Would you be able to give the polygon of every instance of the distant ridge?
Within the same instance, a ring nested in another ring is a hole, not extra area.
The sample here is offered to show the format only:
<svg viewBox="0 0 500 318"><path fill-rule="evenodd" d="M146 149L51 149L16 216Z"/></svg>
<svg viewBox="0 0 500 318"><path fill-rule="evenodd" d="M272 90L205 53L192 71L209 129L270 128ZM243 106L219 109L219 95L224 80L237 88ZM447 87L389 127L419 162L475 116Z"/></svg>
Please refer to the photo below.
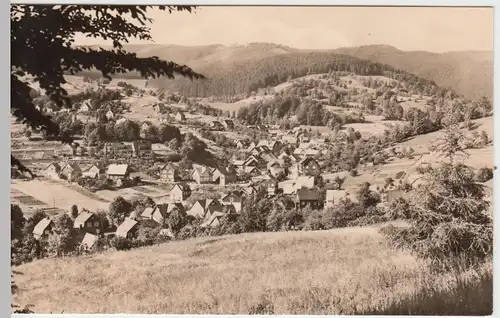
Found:
<svg viewBox="0 0 500 318"><path fill-rule="evenodd" d="M156 56L162 59L174 61L179 64L185 64L198 71L225 68L236 63L254 63L259 60L269 57L304 52L328 52L348 55L382 64L386 64L394 68L403 70L434 82L441 87L449 87L459 93L471 98L477 98L482 96L493 97L493 51L455 51L443 53L437 53L422 51L403 51L389 45L372 45L353 47L348 47L331 50L305 50L272 43L251 43L230 46L217 44L209 45L191 46L152 44L128 44L124 46L126 50L136 53L141 57Z"/></svg>

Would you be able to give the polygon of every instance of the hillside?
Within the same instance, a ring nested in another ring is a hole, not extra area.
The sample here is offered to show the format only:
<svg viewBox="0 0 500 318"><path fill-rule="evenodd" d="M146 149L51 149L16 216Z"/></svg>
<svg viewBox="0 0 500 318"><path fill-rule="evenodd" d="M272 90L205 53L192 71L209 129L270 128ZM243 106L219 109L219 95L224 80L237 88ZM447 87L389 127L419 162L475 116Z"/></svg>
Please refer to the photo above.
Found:
<svg viewBox="0 0 500 318"><path fill-rule="evenodd" d="M430 273L422 262L402 252L397 252L390 250L375 227L367 227L315 232L255 233L214 238L201 238L169 243L125 252L105 252L99 255L37 261L14 268L19 273L14 277L21 290L14 296L14 302L32 303L36 313L101 313L188 314L219 313L232 314L263 313L286 314L346 314L360 312L377 307L381 310L386 307L389 299L400 301L419 291L423 286L433 282L438 290L450 287L452 276L437 276ZM481 302L488 302L491 294ZM444 308L444 298L440 304Z"/></svg>
<svg viewBox="0 0 500 318"><path fill-rule="evenodd" d="M402 51L390 46L379 45L357 47L336 49L335 52L354 56L359 58L366 59L376 62L386 64L396 68L400 68L424 78L435 81L440 87L450 87L460 93L472 98L478 98L482 96L492 97L493 89L493 52L473 51L438 53L434 53L422 51Z"/></svg>
<svg viewBox="0 0 500 318"><path fill-rule="evenodd" d="M319 53L344 54L378 63L386 64L435 82L442 87L450 87L454 90L471 98L476 98L484 95L491 98L493 90L493 57L492 52L472 51L440 53L435 53L420 51L402 51L387 45L375 45L350 48L342 48L323 52L297 49L270 43L253 43L246 45L225 46L221 45L195 46L191 47L172 45L147 44L141 45L126 45L125 48L131 52L137 53L139 57L157 56L162 59L175 61L180 64L185 64L211 78L222 76L219 70L230 68L235 64L239 67L251 69L257 61L275 58L269 61L281 60L285 55L307 54L311 52L314 56L321 57ZM290 74L281 74L285 79ZM139 74L128 74L130 78ZM268 65L265 61L262 65Z"/></svg>

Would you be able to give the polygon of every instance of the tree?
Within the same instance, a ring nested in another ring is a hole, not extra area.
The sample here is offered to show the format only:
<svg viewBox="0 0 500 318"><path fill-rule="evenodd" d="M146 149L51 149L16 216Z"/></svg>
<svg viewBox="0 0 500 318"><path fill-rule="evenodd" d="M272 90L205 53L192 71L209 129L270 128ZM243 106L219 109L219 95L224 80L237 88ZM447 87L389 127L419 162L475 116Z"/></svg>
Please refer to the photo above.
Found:
<svg viewBox="0 0 500 318"><path fill-rule="evenodd" d="M123 197L119 196L120 197L116 197L110 205L108 212L109 217L115 225L118 225L122 223L125 219L125 218L129 216L132 210L132 206L130 202L124 199Z"/></svg>
<svg viewBox="0 0 500 318"><path fill-rule="evenodd" d="M105 79L111 80L111 75L132 71L139 72L143 78L155 78L161 76L172 78L177 74L193 79L205 78L186 66L161 60L156 57L140 58L135 54L126 52L121 44L128 42L131 37L143 40L151 40L150 30L146 25L153 20L147 17L149 6L35 5L12 5L10 10L11 30L11 109L13 116L33 129L38 130L63 142L71 142L70 136L62 134L59 126L48 116L43 114L34 107L32 92L25 74L35 77L52 102L59 107L71 108L71 103L66 90L61 86L66 83L63 73L75 74L84 70L97 69ZM110 39L114 48L108 50L74 46L76 33L89 37ZM159 10L178 11L191 11L196 8L192 6L159 6ZM21 170L30 172L15 157L11 156L11 165ZM52 57L40 63L40 57ZM37 26L36 31L33 30L33 24Z"/></svg>
<svg viewBox="0 0 500 318"><path fill-rule="evenodd" d="M66 214L62 214L55 220L53 230L48 239L48 243L47 250L50 255L55 256L60 256L67 252L69 252L72 247L72 235L73 221L69 215Z"/></svg>
<svg viewBox="0 0 500 318"><path fill-rule="evenodd" d="M437 168L431 167L421 170L423 182L417 189L415 194L408 207L400 203L404 208L404 213L400 213L406 215L409 226L404 228L390 227L386 228L384 232L397 248L408 248L421 257L430 259L436 264L447 267L451 265L471 265L492 256L493 244L493 222L492 217L488 211L489 203L485 198L484 186L475 182L475 175L473 169L461 163L455 164L453 155L456 154L457 143L456 138L445 138L450 144L441 148L450 160Z"/></svg>
<svg viewBox="0 0 500 318"><path fill-rule="evenodd" d="M177 234L187 223L186 214L181 211L178 209L174 209L170 214L168 217L167 222L170 229L174 235L178 235Z"/></svg>
<svg viewBox="0 0 500 318"><path fill-rule="evenodd" d="M380 201L380 196L372 191L370 189L370 183L366 182L361 185L361 186L357 194L357 198L360 204L365 208L372 207L376 206Z"/></svg>
<svg viewBox="0 0 500 318"><path fill-rule="evenodd" d="M75 219L77 218L79 214L78 207L76 205L72 205L70 213L72 218Z"/></svg>
<svg viewBox="0 0 500 318"><path fill-rule="evenodd" d="M26 221L23 215L22 211L18 205L12 205L11 203L11 240L18 239L18 240L22 240L23 236L23 229Z"/></svg>
<svg viewBox="0 0 500 318"><path fill-rule="evenodd" d="M344 176L342 179L340 176L336 176L334 180L334 181L337 185L338 186L338 190L341 190L342 188L342 186L346 180L347 176Z"/></svg>

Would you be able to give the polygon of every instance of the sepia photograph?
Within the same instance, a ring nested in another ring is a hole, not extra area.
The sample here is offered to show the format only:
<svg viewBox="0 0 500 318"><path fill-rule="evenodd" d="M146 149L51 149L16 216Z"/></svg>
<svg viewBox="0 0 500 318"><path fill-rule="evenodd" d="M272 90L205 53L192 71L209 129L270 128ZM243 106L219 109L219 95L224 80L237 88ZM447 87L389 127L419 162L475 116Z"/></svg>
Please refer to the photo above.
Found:
<svg viewBox="0 0 500 318"><path fill-rule="evenodd" d="M392 315L479 316L493 315L493 114L494 7L340 6L247 6L10 4L10 105L11 313L49 314Z"/></svg>

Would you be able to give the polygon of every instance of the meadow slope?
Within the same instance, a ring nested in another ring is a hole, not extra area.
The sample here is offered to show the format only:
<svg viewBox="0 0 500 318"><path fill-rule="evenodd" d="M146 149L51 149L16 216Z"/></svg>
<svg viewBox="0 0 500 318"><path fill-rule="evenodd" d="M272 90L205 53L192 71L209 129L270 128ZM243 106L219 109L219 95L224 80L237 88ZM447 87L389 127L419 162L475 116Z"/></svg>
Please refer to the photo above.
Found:
<svg viewBox="0 0 500 318"><path fill-rule="evenodd" d="M345 314L378 310L389 308L389 303L412 298L424 285L443 291L452 288L454 275L443 276L429 273L427 264L405 253L390 250L375 226L316 232L257 233L218 237L193 239L123 252L110 251L95 255L52 260L46 259L15 267L15 280L20 289L13 299L14 303L33 304L36 313L122 313L167 314L207 313L244 314L252 313L297 314ZM483 298L483 306L491 306L491 295L476 293Z"/></svg>

